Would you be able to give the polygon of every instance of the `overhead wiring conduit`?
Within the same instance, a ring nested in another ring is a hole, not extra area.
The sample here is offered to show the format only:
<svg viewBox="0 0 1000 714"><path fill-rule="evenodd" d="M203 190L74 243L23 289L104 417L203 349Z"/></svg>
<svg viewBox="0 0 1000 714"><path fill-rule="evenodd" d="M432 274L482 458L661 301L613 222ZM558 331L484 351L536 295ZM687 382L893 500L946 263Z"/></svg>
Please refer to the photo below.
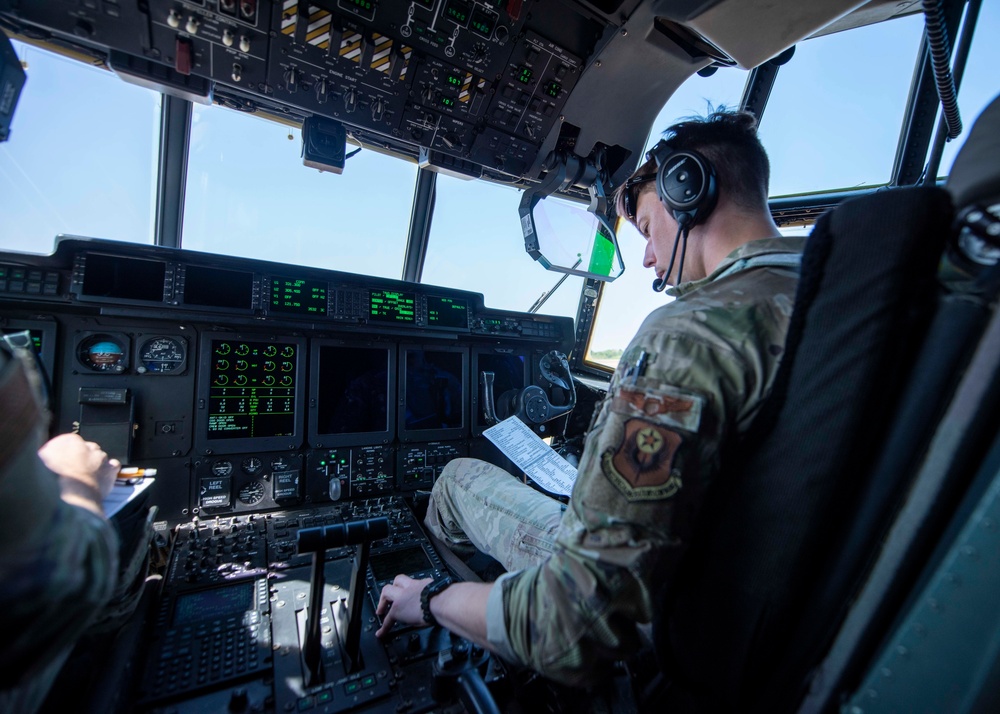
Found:
<svg viewBox="0 0 1000 714"><path fill-rule="evenodd" d="M955 83L950 67L950 48L946 24L941 0L923 0L922 4L925 16L925 24L932 65L939 97L942 105L944 117L948 128L948 139L954 139L962 133L962 123L958 106Z"/></svg>

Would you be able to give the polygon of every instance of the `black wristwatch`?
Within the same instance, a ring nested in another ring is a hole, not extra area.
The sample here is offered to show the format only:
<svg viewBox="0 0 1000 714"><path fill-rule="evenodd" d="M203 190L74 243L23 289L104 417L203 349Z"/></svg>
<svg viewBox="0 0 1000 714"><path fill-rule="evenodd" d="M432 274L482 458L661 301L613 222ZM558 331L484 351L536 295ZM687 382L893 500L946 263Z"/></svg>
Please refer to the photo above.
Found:
<svg viewBox="0 0 1000 714"><path fill-rule="evenodd" d="M430 608L430 600L434 597L442 592L453 583L452 579L446 576L425 586L421 592L420 597L420 601L424 622L435 627L439 624L433 615Z"/></svg>

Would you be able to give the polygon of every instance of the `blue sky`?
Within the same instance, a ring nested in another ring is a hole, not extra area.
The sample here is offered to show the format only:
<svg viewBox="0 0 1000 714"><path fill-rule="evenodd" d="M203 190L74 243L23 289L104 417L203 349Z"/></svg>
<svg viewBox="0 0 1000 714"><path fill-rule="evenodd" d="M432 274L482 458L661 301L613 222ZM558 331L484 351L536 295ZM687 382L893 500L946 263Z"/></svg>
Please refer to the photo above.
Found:
<svg viewBox="0 0 1000 714"><path fill-rule="evenodd" d="M400 277L417 166L365 149L349 160L341 176L301 166L299 130L219 107L195 106L184 224L184 247L395 278ZM153 179L158 147L159 96L121 81L108 72L16 43L29 77L15 116L10 140L0 147L0 249L48 253L58 232L149 243L152 239L154 199ZM782 69L759 131L772 159L772 195L880 183L887 180L922 29L921 15L799 45L792 61ZM521 193L506 187L439 176L437 204L423 281L484 293L490 307L524 310L562 277L544 269L525 254L516 209ZM649 290L653 275L641 268L642 240L628 229L620 236L627 273L607 287L603 312L616 317L599 321L593 348L624 347L643 317L665 297ZM998 93L1000 3L985 3L959 98L967 130L982 107ZM709 78L692 77L668 102L652 127L650 146L663 128L682 117L704 113L709 104L737 105L747 73L725 68ZM582 280L571 276L542 309L542 313L575 315ZM947 147L941 173L946 172L961 141Z"/></svg>

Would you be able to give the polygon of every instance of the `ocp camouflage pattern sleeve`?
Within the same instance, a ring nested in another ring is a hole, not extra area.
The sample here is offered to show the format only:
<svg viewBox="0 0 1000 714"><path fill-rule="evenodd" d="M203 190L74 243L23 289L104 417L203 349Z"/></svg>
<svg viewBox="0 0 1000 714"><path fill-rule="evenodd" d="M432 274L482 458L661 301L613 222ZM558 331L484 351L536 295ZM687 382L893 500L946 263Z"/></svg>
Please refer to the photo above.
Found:
<svg viewBox="0 0 1000 714"><path fill-rule="evenodd" d="M797 282L796 271L760 266L705 281L648 317L624 354L587 440L571 501L560 527L556 554L542 565L514 574L502 582L505 623L511 648L524 663L554 679L573 684L587 682L599 661L627 656L637 646L637 623L650 623L659 584L672 576L702 502L705 490L718 472L721 447L748 426L771 387L781 355Z"/></svg>
<svg viewBox="0 0 1000 714"><path fill-rule="evenodd" d="M71 646L109 598L116 583L118 552L117 537L111 524L94 513L61 501L58 477L44 466L36 452L42 441L42 415L26 373L29 366L19 355L17 360L0 360L0 402L5 408L0 418L0 572L4 586L0 595L0 627L6 634L0 650L0 712L34 711L40 703Z"/></svg>

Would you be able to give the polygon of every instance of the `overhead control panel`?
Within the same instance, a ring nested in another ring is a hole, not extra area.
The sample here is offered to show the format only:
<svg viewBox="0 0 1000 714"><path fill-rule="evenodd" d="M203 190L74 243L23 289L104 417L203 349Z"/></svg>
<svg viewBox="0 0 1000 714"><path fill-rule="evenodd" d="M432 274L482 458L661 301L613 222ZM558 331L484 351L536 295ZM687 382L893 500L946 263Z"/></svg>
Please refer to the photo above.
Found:
<svg viewBox="0 0 1000 714"><path fill-rule="evenodd" d="M381 146L466 175L521 178L541 152L544 141L557 126L561 110L583 70L585 60L608 30L605 22L561 4L551 12L521 0L414 0L405 3L380 0L259 0L153 0L143 3L92 0L19 3L0 0L2 19L29 37L46 36L106 55L109 66L140 81L205 103L224 96L249 106L299 119L316 115L339 121L357 141Z"/></svg>

